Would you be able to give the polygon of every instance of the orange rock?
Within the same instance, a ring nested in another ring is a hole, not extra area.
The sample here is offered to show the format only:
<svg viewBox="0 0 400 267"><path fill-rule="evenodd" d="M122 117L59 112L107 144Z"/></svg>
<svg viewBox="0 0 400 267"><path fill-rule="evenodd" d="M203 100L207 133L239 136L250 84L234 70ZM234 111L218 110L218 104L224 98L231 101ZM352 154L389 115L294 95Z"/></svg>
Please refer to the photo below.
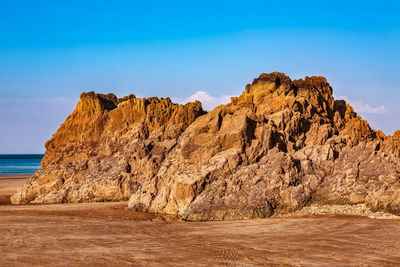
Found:
<svg viewBox="0 0 400 267"><path fill-rule="evenodd" d="M314 202L341 204L365 203L375 209L400 214L400 185L399 180L400 130L391 137L372 129L368 123L355 113L352 107L343 100L334 100L331 87L324 77L309 77L293 81L283 73L274 73L262 74L250 84L239 97L232 97L229 104L220 106L206 114L198 101L184 105L173 104L169 98L137 98L133 95L119 99L110 94L83 93L75 110L46 144L46 153L42 163L42 168L12 198L12 203L47 203L93 201L112 201L129 198L129 208L142 211L177 214L188 220L220 220L239 219L269 216L278 210L282 212L295 210Z"/></svg>

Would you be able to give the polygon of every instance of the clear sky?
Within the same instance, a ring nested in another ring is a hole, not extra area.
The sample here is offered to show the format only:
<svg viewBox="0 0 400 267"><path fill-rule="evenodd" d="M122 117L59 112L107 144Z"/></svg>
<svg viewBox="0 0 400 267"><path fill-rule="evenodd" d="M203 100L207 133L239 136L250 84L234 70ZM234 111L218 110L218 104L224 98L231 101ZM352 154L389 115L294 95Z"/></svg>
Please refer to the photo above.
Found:
<svg viewBox="0 0 400 267"><path fill-rule="evenodd" d="M389 135L400 126L400 82L400 5L398 1L158 1L1 1L0 10L0 153L44 153L43 145L72 111L81 91L113 92L119 97L133 93L139 96L169 96L180 102L199 98L207 109L226 100L229 95L239 95L246 84L263 72L277 71L287 73L292 79L315 75L325 76L332 86L336 97L348 99L363 117L369 120L373 128L381 129Z"/></svg>

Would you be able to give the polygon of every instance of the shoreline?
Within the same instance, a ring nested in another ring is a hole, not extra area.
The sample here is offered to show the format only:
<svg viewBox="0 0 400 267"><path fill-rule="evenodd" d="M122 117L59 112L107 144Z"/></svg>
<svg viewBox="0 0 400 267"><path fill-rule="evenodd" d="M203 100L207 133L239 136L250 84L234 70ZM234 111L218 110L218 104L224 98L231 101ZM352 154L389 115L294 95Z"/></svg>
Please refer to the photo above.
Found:
<svg viewBox="0 0 400 267"><path fill-rule="evenodd" d="M34 174L0 174L0 179L27 179L33 175Z"/></svg>

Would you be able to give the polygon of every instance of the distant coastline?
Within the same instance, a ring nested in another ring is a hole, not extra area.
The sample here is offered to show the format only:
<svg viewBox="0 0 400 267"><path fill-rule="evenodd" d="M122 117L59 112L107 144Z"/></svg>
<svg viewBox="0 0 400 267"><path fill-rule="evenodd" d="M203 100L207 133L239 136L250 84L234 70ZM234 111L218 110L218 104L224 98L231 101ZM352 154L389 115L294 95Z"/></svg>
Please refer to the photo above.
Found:
<svg viewBox="0 0 400 267"><path fill-rule="evenodd" d="M7 175L34 174L40 167L40 163L44 155L45 154L0 154L0 175Z"/></svg>

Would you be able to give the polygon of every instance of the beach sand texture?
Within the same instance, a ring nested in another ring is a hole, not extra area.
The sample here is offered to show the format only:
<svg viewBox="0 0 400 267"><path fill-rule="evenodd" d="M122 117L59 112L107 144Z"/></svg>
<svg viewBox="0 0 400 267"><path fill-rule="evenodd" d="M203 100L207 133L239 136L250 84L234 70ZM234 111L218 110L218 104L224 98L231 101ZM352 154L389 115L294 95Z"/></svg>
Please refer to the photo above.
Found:
<svg viewBox="0 0 400 267"><path fill-rule="evenodd" d="M356 216L340 216L336 215L292 217L237 221L211 222L191 222L169 221L153 215L134 212L127 209L125 202L110 202L106 203L92 203L41 205L0 205L0 266L76 266L80 265L95 266L275 266L397 266L400 262L400 220L379 220ZM23 178L1 177L1 196L7 196L23 182Z"/></svg>
<svg viewBox="0 0 400 267"><path fill-rule="evenodd" d="M31 175L0 175L0 204L9 204L10 202L10 196L15 193L16 189L24 184L30 176Z"/></svg>

